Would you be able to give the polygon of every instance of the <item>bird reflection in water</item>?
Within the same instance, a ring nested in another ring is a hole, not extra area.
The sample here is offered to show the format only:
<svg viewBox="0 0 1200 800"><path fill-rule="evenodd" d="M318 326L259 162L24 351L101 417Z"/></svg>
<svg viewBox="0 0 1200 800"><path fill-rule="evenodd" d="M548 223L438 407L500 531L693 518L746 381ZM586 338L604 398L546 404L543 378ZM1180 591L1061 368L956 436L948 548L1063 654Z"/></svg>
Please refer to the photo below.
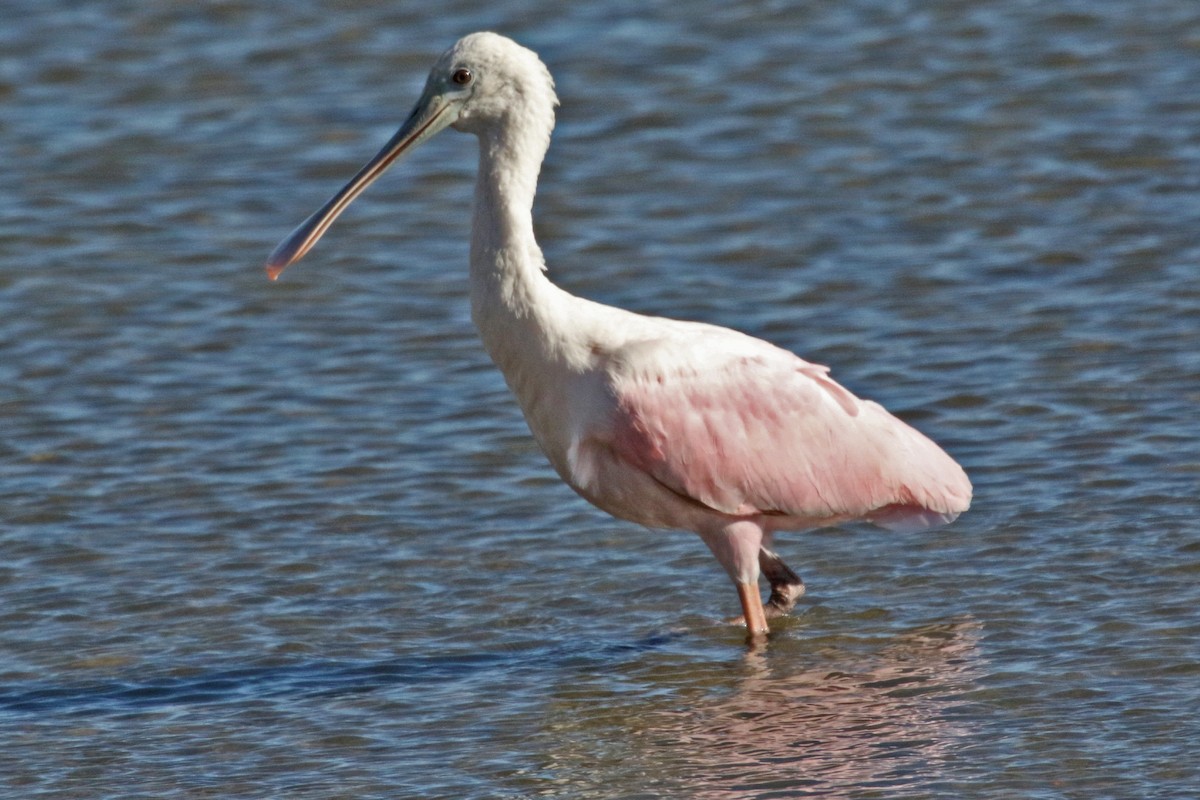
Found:
<svg viewBox="0 0 1200 800"><path fill-rule="evenodd" d="M743 674L731 675L726 663L698 676L694 664L679 664L685 675L661 666L651 668L653 681L675 686L643 687L629 703L608 685L613 696L599 698L594 687L580 689L554 703L548 733L555 746L541 775L572 785L602 781L659 796L688 797L700 800L757 797L835 797L866 789L890 793L945 787L952 781L943 768L969 741L969 729L955 716L966 704L961 699L981 670L977 647L980 625L969 618L920 627L900 635L873 653L851 654L844 636L831 644L807 637L794 652L783 652L782 641L746 653ZM608 753L596 754L595 742L606 741Z"/></svg>

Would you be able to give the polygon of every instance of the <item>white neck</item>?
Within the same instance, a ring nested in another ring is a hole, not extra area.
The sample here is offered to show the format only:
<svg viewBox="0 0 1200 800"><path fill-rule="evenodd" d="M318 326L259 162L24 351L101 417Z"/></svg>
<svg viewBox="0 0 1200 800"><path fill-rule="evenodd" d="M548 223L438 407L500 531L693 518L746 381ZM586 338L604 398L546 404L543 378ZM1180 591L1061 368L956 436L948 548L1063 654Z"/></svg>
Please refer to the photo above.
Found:
<svg viewBox="0 0 1200 800"><path fill-rule="evenodd" d="M501 299L508 302L529 298L514 297L512 293L539 279L544 280L542 256L533 234L532 207L542 154L512 144L497 137L481 135L479 169L475 191L470 261L472 303L476 313L480 312L480 301Z"/></svg>
<svg viewBox="0 0 1200 800"><path fill-rule="evenodd" d="M545 115L517 114L479 132L480 152L479 171L476 185L470 259L470 291L473 317L488 353L511 381L514 376L509 373L529 348L552 343L557 311L569 295L551 284L544 272L544 260L533 233L532 210L538 173L549 142L552 112Z"/></svg>

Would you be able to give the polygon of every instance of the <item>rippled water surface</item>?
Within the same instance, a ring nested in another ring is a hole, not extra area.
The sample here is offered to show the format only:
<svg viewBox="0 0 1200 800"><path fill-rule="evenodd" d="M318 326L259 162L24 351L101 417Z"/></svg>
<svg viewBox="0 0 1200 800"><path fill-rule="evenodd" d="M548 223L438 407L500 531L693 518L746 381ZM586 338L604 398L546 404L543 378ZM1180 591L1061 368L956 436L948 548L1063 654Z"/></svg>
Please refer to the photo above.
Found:
<svg viewBox="0 0 1200 800"><path fill-rule="evenodd" d="M1200 530L1197 513L1200 376L1200 5L1191 0L1050 2L556 3L363 2L13 2L0 29L0 622L0 796L18 798L783 798L1192 798L1200 788ZM729 582L694 535L645 531L602 515L562 486L542 458L472 329L464 294L475 141L449 131L412 156L358 202L305 262L272 285L260 270L265 254L383 143L416 98L432 59L463 32L497 28L536 49L555 73L562 106L535 213L553 279L577 294L642 311L733 325L803 354L928 432L965 465L977 488L974 508L946 530L898 536L860 525L781 537L778 548L806 579L810 593L762 651L746 651Z"/></svg>

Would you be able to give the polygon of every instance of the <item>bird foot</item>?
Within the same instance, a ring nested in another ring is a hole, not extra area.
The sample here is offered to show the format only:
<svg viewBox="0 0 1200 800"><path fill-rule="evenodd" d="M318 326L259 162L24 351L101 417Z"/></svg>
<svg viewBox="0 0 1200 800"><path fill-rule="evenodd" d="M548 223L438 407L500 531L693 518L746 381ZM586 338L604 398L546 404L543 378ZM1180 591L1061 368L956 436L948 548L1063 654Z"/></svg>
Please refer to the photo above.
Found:
<svg viewBox="0 0 1200 800"><path fill-rule="evenodd" d="M805 592L805 585L797 578L797 583L773 584L771 588L771 593L768 600L764 605L764 612L768 619L786 615L792 611L798 600Z"/></svg>
<svg viewBox="0 0 1200 800"><path fill-rule="evenodd" d="M793 610L799 599L805 594L806 588L802 581L797 578L797 582L772 585L770 595L763 607L766 619L772 619L787 615ZM728 625L745 626L746 622L744 614L725 620Z"/></svg>
<svg viewBox="0 0 1200 800"><path fill-rule="evenodd" d="M771 594L763 609L768 619L788 614L794 607L799 598L805 593L805 586L801 578L785 564L779 556L771 551L764 548L759 551L759 560L761 572L771 585Z"/></svg>

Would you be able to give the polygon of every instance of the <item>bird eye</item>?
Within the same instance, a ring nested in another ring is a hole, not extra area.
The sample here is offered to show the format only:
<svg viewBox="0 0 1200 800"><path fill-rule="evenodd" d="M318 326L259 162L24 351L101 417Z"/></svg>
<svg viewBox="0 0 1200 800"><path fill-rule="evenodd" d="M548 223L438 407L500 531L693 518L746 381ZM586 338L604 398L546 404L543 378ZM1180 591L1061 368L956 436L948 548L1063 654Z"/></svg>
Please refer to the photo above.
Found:
<svg viewBox="0 0 1200 800"><path fill-rule="evenodd" d="M453 82L456 84L465 86L473 80L473 74L468 68L459 68L453 73L452 78Z"/></svg>

